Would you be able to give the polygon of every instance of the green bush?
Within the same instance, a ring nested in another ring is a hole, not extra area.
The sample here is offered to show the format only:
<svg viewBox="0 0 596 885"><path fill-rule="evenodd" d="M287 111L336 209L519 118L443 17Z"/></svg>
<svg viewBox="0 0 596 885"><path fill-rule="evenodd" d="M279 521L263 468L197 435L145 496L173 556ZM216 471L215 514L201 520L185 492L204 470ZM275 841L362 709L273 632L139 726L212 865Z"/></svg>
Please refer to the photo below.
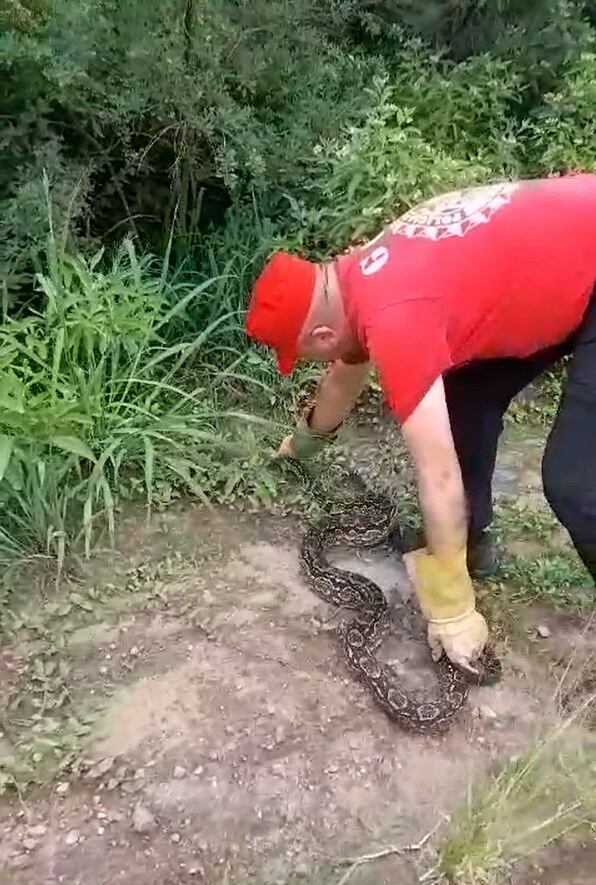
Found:
<svg viewBox="0 0 596 885"><path fill-rule="evenodd" d="M231 332L238 326L237 312L217 314L200 334L181 334L185 323L174 325L193 301L208 302L218 279L209 279L200 284L169 283L147 259L139 261L129 239L109 262L99 254L90 261L60 252L53 240L46 273L38 276L41 309L21 318L6 317L0 328L0 495L3 508L3 527L0 536L0 557L8 561L20 550L63 553L81 535L89 554L94 525L98 519L113 533L117 496L143 493L148 506L182 488L203 498L226 479L225 461L233 456L247 457L246 442L237 443L242 420L251 420L222 401L220 385L240 376L228 354L218 362L218 349L209 337L224 327ZM217 461L220 473L212 471Z"/></svg>
<svg viewBox="0 0 596 885"><path fill-rule="evenodd" d="M162 0L149 4L142 0L121 4L105 0L57 0L43 5L40 1L28 14L25 4L10 4L19 13L5 18L0 34L0 114L8 123L0 143L0 270L8 289L23 287L46 234L40 176L44 167L51 181L56 211L69 218L86 240L129 231L157 249L164 248L173 223L185 249L203 223L221 219L223 210L232 202L254 195L275 210L283 193L308 177L308 164L313 145L365 111L361 98L364 86L377 68L376 58L344 52L318 24L322 5L295 0L282 3Z"/></svg>
<svg viewBox="0 0 596 885"><path fill-rule="evenodd" d="M541 173L569 169L596 170L596 45L594 51L583 53L569 71L557 91L546 95L542 106L538 108L527 125L525 136L528 154L528 166L536 173Z"/></svg>
<svg viewBox="0 0 596 885"><path fill-rule="evenodd" d="M207 227L225 223L225 209L253 202L283 230L301 205L316 209L330 191L317 149L334 141L341 146L346 130L365 127L380 114L378 90L368 88L377 78L385 81L393 106L412 109L411 124L437 152L487 165L497 174L522 171L523 117L540 106L544 92L557 93L568 67L585 46L591 29L580 3L545 0L446 4L431 0L422 3L285 0L279 3L220 0L162 0L153 4L137 0L122 5L111 0L5 0L0 6L0 112L5 125L0 145L0 273L6 299L16 292L24 297L45 245L46 227L41 172L48 172L57 221L68 221L81 249L129 233L154 251L163 250L174 224L174 251L184 255Z"/></svg>

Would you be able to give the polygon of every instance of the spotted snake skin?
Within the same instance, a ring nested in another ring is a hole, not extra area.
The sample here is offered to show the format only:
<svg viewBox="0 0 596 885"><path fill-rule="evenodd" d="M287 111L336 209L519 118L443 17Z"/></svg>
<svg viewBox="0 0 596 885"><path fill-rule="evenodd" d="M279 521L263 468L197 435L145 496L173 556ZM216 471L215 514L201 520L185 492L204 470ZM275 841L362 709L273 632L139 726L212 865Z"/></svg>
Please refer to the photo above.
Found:
<svg viewBox="0 0 596 885"><path fill-rule="evenodd" d="M396 673L376 656L377 650L390 629L391 613L383 592L373 581L362 575L335 567L327 559L327 551L334 546L372 548L387 541L396 523L396 511L383 496L367 494L353 504L347 512L308 529L303 539L300 554L301 571L310 589L327 603L356 612L356 616L340 633L344 651L349 668L371 692L374 700L392 720L405 729L422 734L442 733L449 728L466 702L471 682L470 677L451 664L445 655L435 664L439 689L435 697L427 698L402 686ZM487 647L479 662L480 676L474 684L491 684L501 677L501 665L491 649Z"/></svg>

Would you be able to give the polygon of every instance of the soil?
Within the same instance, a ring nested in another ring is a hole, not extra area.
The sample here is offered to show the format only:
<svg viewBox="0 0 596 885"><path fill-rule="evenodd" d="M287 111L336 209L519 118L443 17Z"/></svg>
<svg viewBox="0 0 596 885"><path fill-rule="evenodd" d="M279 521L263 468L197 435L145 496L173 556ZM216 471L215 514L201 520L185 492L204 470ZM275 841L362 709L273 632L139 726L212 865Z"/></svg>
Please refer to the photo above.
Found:
<svg viewBox="0 0 596 885"><path fill-rule="evenodd" d="M124 526L116 558L103 565L106 575L166 552L182 552L181 561L159 582L159 593L72 633L64 654L70 665L69 689L74 710L92 699L103 710L73 765L46 784L4 800L0 810L0 880L20 885L63 883L70 885L139 885L321 883L395 885L435 880L436 846L446 819L465 803L469 786L527 747L539 729L555 722L558 714L557 672L582 649L593 654L596 640L588 619L534 610L525 613L529 628L548 619L548 637L536 640L526 653L501 643L504 677L498 686L472 689L470 703L452 729L443 737L417 737L395 727L345 669L335 635L338 614L308 591L298 573L297 549L302 528L296 520L185 505L157 514L148 526L133 515ZM419 620L411 615L408 581L396 557L377 550L366 557L344 552L337 561L374 577L387 594L395 614L396 632L384 652L411 687L431 681ZM550 848L537 867L520 872L516 885L594 883L594 846ZM13 687L20 663L36 653L18 637L1 651L2 685ZM506 486L514 481L506 472L516 459L507 452L499 482Z"/></svg>

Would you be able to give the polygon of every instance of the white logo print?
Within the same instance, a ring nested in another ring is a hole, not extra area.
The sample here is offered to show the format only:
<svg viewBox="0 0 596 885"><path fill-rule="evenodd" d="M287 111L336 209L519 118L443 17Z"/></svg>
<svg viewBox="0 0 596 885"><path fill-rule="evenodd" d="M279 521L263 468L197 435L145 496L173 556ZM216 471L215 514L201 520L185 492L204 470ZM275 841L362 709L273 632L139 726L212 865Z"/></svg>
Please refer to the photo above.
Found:
<svg viewBox="0 0 596 885"><path fill-rule="evenodd" d="M389 257L389 252L387 248L383 246L376 248L368 255L360 261L360 267L363 275L368 276L378 272L385 264Z"/></svg>
<svg viewBox="0 0 596 885"><path fill-rule="evenodd" d="M413 238L423 238L435 240L456 236L461 238L477 226L488 222L497 211L509 203L512 195L519 186L515 183L503 183L456 191L436 197L408 211L391 225L391 233Z"/></svg>

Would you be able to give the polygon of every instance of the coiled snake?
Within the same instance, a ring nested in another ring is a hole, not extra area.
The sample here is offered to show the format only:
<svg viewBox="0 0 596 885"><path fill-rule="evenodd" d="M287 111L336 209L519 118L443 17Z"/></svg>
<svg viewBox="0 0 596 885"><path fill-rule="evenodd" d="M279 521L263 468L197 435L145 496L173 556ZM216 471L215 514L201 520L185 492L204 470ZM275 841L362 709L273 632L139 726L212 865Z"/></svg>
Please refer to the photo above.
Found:
<svg viewBox="0 0 596 885"><path fill-rule="evenodd" d="M425 734L446 731L466 701L471 679L454 666L444 655L436 665L439 688L437 698L427 699L405 689L392 669L377 658L375 653L389 629L391 621L390 611L383 592L373 581L362 575L332 566L325 556L330 547L338 545L361 548L378 546L388 540L396 522L396 511L384 497L368 493L344 514L312 527L306 532L300 551L301 571L311 589L324 600L333 605L356 611L358 616L342 630L342 639L348 665L371 691L374 699L390 718L406 729ZM501 666L493 651L487 648L479 662L480 675L474 684L491 684L500 678Z"/></svg>

